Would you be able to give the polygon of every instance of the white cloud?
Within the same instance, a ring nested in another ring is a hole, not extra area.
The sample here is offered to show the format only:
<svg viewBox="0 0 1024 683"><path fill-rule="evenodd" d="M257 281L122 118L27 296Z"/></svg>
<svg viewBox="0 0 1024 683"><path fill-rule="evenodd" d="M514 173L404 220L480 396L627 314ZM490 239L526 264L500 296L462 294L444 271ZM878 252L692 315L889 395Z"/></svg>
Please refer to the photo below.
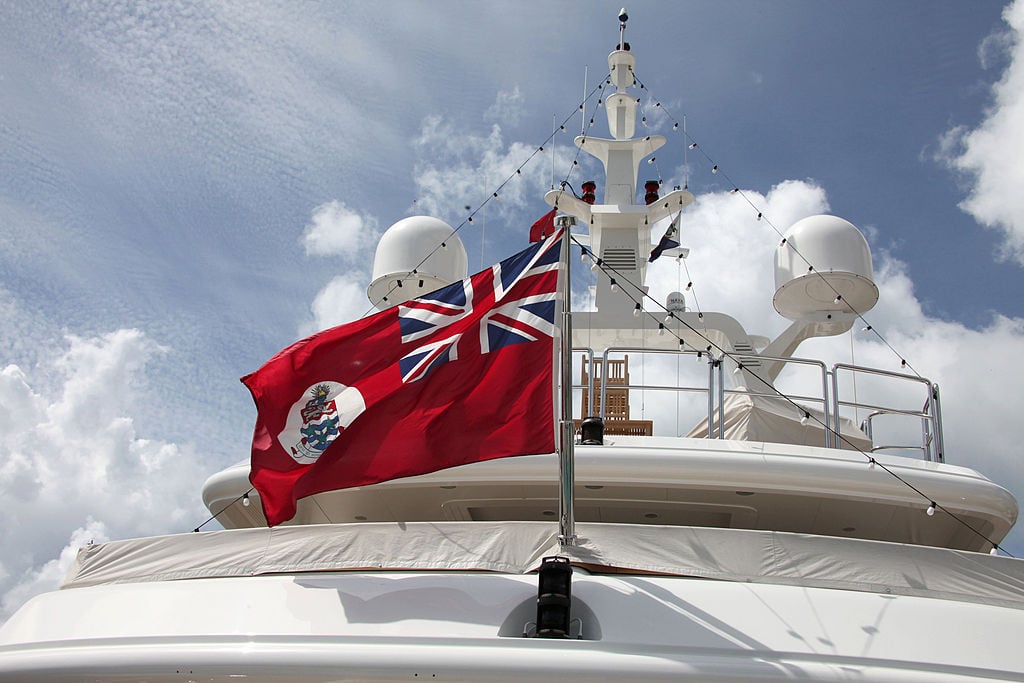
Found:
<svg viewBox="0 0 1024 683"><path fill-rule="evenodd" d="M791 180L779 184L766 195L755 191L725 192L702 195L683 214L680 225L680 245L691 247L691 254L685 261L663 258L650 265L649 278L652 297L663 304L669 292L684 289L689 282L693 283L691 291L685 293L689 309L736 312L735 317L753 334L765 335L780 331L786 322L772 310L771 301L775 289L772 257L781 237L772 226L784 233L792 223L806 216L826 212L828 205L824 189L809 182ZM660 236L663 228L655 226L652 240ZM757 219L758 212L763 214L762 221Z"/></svg>
<svg viewBox="0 0 1024 683"><path fill-rule="evenodd" d="M542 207L538 199L551 186L551 153L555 154L556 184L568 169L573 169L576 150L567 134L559 134L555 144L548 144L541 153L538 147L518 142L506 143L500 126L494 124L487 135L471 135L458 128L456 122L433 116L424 120L416 146L419 160L414 171L418 193L417 212L435 216L457 227L473 211L480 209L488 216L507 220L515 216L518 221L523 205L532 200ZM578 176L569 178L579 190ZM590 164L589 159L580 159L581 164ZM482 216L478 214L475 219L479 223Z"/></svg>
<svg viewBox="0 0 1024 683"><path fill-rule="evenodd" d="M971 180L970 194L959 206L980 223L1003 234L1002 256L1024 265L1024 193L1019 192L1024 183L1024 164L1020 152L1024 147L1024 0L1017 0L1004 10L1003 17L1010 29L983 43L980 54L985 65L991 61L990 53L995 45L1008 50L1010 61L1001 78L992 88L993 102L984 120L975 128L956 127L947 132L940 141L940 154L951 167L962 173Z"/></svg>
<svg viewBox="0 0 1024 683"><path fill-rule="evenodd" d="M77 529L97 540L192 529L204 515L197 491L205 475L197 454L175 444L147 439L136 433L132 414L149 400L144 374L147 361L165 350L136 330L124 329L93 338L68 337L64 353L39 370L35 381L21 368L12 364L0 371L0 498L8 502L0 535L0 549L6 575L0 578L3 618L25 597L55 585L67 560L68 529ZM80 540L77 531L72 536L72 546Z"/></svg>
<svg viewBox="0 0 1024 683"><path fill-rule="evenodd" d="M370 305L366 292L366 279L361 276L344 275L335 277L318 292L311 306L313 321L303 328L299 333L306 335L358 319L368 312L375 311Z"/></svg>
<svg viewBox="0 0 1024 683"><path fill-rule="evenodd" d="M344 273L333 278L319 290L310 306L312 318L300 325L299 334L304 336L360 318L371 309L366 293L366 288L371 278L371 265L374 258L376 241L379 236L377 219L359 213L336 199L316 208L304 232L302 239L307 255L324 256L340 256L345 264Z"/></svg>
<svg viewBox="0 0 1024 683"><path fill-rule="evenodd" d="M310 222L306 227L302 237L302 241L307 255L327 256L338 255L351 259L361 254L372 244L377 231L374 218L364 216L351 209L338 200L333 200L314 209Z"/></svg>
<svg viewBox="0 0 1024 683"><path fill-rule="evenodd" d="M880 292L879 304L864 316L885 341L856 325L850 333L807 341L794 354L799 357L824 359L828 363L853 363L912 375L912 370L901 367L901 355L921 375L940 385L947 462L973 468L1012 490L1019 500L1024 494L1024 474L1012 432L1003 427L1016 421L1016 404L996 388L1024 384L1024 369L1017 360L1024 356L1024 319L996 315L983 329L971 329L960 323L926 315L904 264L892 257L883 245L873 244L874 278ZM785 181L765 195L746 190L741 193L750 203L733 193L704 194L683 217L681 244L695 247L683 265L663 258L650 266L651 295L663 302L666 294L693 281L695 290L687 295L687 306L695 309L695 293L702 310L730 312L750 333L773 337L789 323L775 312L770 301L775 288L772 257L780 239L767 220L784 232L796 220L829 209L824 189L804 181ZM633 409L654 420L656 433L686 433L706 411L706 402L682 399L686 419L677 419L676 400L648 391L646 396L633 399ZM706 382L706 367L689 361L677 364L673 361L637 368L636 380L671 377L678 375L697 385ZM869 381L857 379L862 401L872 390L897 403L912 401L904 407L920 409L925 394L919 386L875 386ZM783 376L779 383L787 390L813 388L807 377L788 384ZM1017 529L1007 542L1012 548L1024 546L1024 530ZM864 230L873 239L886 231ZM766 217L760 222L750 202ZM900 433L918 425L895 427Z"/></svg>
<svg viewBox="0 0 1024 683"><path fill-rule="evenodd" d="M518 123L522 112L524 98L518 86L509 91L498 92L495 103L484 113L484 120L494 122L503 122L509 125L514 125Z"/></svg>
<svg viewBox="0 0 1024 683"><path fill-rule="evenodd" d="M60 585L74 561L80 548L91 543L102 543L110 540L109 532L104 524L89 517L84 527L80 527L71 533L68 543L60 552L59 556L46 562L42 566L29 568L18 583L4 593L0 599L0 616L6 616L12 613L22 604L35 595L56 589ZM0 580L7 578L0 575Z"/></svg>

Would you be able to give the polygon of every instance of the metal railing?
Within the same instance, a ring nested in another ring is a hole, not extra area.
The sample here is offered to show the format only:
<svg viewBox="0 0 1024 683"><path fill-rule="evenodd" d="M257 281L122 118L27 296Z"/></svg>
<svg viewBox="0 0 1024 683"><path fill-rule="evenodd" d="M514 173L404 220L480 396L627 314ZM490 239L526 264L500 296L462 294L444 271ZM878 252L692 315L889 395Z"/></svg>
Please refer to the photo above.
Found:
<svg viewBox="0 0 1024 683"><path fill-rule="evenodd" d="M608 348L601 354L599 362L606 368L612 356L635 355L642 361L648 356L687 356L707 359L708 370L705 383L696 384L655 384L635 383L608 385L604 371L597 378L591 370L589 383L574 384L572 388L587 392L587 406L600 405L600 417L605 418L609 389L702 394L707 396L707 439L725 439L724 409L727 395L742 395L782 400L802 411L806 419L820 405L820 416L813 417L824 433L823 446L831 448L856 447L849 432L851 420L846 415L868 411L868 416L861 422L860 429L872 443L871 452L912 450L921 453L922 458L929 461L945 462L938 386L924 378L880 369L840 363L828 368L820 359L790 358L733 353L728 356L713 356L707 352L688 349L672 350L625 346ZM908 409L880 401L873 402L843 399L841 391L848 384L855 389L858 375L869 375L904 388L916 385L924 388L925 394L922 409ZM820 380L821 394L784 394L776 389L775 383L762 379L751 365L755 360L814 368ZM888 445L874 445L877 423L883 416L887 422L913 420L920 422L920 440L901 441ZM726 366L749 371L746 376L760 382L762 387L726 388ZM573 348L574 353L585 356L589 367L593 369L596 354L592 348ZM847 425L848 437L843 436L844 419ZM600 402L595 404L595 392L599 392Z"/></svg>
<svg viewBox="0 0 1024 683"><path fill-rule="evenodd" d="M883 416L896 416L920 420L921 442L916 444L873 445L872 452L887 450L920 450L924 459L929 461L944 462L944 452L938 386L922 377L867 367L844 364L835 364L832 369L832 397L834 409L837 413L842 406L871 411L863 424L862 429L874 443L874 419ZM844 401L840 399L839 377L841 372L848 372L854 377L859 374L881 377L908 383L918 384L925 389L926 395L923 407L919 410L899 408L895 406L864 403L856 401ZM836 434L840 435L840 424L836 423L835 428Z"/></svg>

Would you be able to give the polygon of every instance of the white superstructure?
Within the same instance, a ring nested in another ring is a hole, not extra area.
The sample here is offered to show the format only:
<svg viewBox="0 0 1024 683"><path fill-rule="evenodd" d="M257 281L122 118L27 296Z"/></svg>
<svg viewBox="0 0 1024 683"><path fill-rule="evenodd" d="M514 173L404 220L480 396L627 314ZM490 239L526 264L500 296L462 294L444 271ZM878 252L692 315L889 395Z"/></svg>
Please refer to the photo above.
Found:
<svg viewBox="0 0 1024 683"><path fill-rule="evenodd" d="M809 216L787 230L775 254L775 309L792 323L774 341L752 335L729 314L688 310L683 292L654 314L644 296L652 224L683 212L694 199L685 188L637 201L639 164L667 141L658 135L636 138L635 57L625 44L623 11L619 47L608 58L612 91L605 99L611 138L578 137L575 144L602 161L606 171L602 201L561 188L547 193L546 202L576 219L575 237L596 264L595 310L572 315L577 417L603 417L604 434L585 431L575 446L575 545L559 543L559 470L556 454L500 459L303 499L289 524L267 529L244 462L209 478L203 499L227 530L112 542L83 548L62 590L35 597L0 629L0 681L585 681L608 680L1024 681L1024 655L1017 642L1024 627L1024 561L988 554L1017 521L1018 505L1009 492L973 470L945 463L938 386L919 376L797 357L804 340L845 333L877 300L868 245L856 227L835 216ZM466 251L440 220L418 217L397 223L382 239L368 296L382 308L466 275ZM652 421L629 415L629 399L641 389L629 369L681 359L700 369L697 380L672 383L664 372L642 389L686 397L698 416L683 436L658 435ZM896 407L857 400L845 390L857 377L905 387L910 403ZM776 390L776 380L794 366L809 372L811 390L795 397ZM563 607L568 611L565 637L539 637L537 624ZM539 587L572 564L571 588L550 593ZM899 441L880 441L878 424L890 419L913 425L892 432ZM686 249L674 246L665 257L683 257Z"/></svg>

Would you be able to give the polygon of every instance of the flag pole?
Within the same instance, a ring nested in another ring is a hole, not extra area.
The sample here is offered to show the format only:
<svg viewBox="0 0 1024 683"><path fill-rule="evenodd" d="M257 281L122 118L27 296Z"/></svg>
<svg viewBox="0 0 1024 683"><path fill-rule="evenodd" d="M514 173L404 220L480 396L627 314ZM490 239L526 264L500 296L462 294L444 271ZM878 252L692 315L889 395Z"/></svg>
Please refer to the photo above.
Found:
<svg viewBox="0 0 1024 683"><path fill-rule="evenodd" d="M570 254L570 229L576 222L575 216L561 215L556 218L556 225L563 231L561 253L562 273L564 285L562 291L563 296L560 357L561 361L561 409L559 451L559 544L563 547L576 545L574 507L574 449L575 427L572 415L572 340Z"/></svg>

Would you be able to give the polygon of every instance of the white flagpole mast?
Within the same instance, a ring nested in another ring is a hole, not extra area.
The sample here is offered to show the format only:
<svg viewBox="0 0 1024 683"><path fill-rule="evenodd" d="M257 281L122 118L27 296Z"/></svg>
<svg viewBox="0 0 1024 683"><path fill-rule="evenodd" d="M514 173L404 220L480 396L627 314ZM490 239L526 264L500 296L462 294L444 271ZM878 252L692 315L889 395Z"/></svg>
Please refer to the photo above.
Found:
<svg viewBox="0 0 1024 683"><path fill-rule="evenodd" d="M561 259L564 279L561 336L561 411L559 449L559 542L562 547L575 545L577 540L575 532L574 501L574 449L575 427L572 415L572 346L570 252L570 229L576 222L575 217L563 215L556 218L556 225L563 230L562 238Z"/></svg>

